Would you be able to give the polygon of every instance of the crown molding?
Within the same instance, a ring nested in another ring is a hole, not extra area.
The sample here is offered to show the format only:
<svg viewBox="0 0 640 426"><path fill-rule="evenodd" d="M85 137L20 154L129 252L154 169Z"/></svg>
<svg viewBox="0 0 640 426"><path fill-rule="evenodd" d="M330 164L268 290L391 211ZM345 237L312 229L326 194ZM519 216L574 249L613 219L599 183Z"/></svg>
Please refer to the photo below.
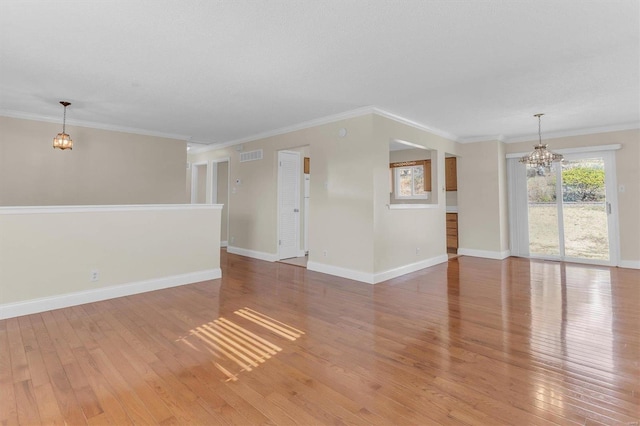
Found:
<svg viewBox="0 0 640 426"><path fill-rule="evenodd" d="M191 141L191 136L168 133L136 128L106 124L87 121L77 120L66 118L67 125L119 132L172 139L184 141ZM4 109L0 109L0 116L6 116L4 117L30 120L55 123L62 124L59 116L55 117L28 113Z"/></svg>
<svg viewBox="0 0 640 426"><path fill-rule="evenodd" d="M259 133L246 137L219 143L213 143L206 147L195 150L192 153L200 153L224 148L254 141L292 132L348 119L366 115L374 112L373 106L367 106L352 110L307 121L277 129Z"/></svg>
<svg viewBox="0 0 640 426"><path fill-rule="evenodd" d="M506 142L506 139L504 135L500 134L499 135L489 136L483 136L464 138L460 138L456 141L462 144L473 143L493 141Z"/></svg>
<svg viewBox="0 0 640 426"><path fill-rule="evenodd" d="M207 147L201 147L190 151L190 154L196 154L220 149L271 137L292 132L347 119L354 118L370 114L375 114L401 123L436 135L456 142L458 139L455 135L405 118L373 106L363 107L324 117L273 130L252 135L247 137L220 143L209 144Z"/></svg>
<svg viewBox="0 0 640 426"><path fill-rule="evenodd" d="M455 135L451 133L435 128L426 125L412 120L410 120L382 109L373 106L373 113L386 118L390 119L417 129L425 131L444 138L455 142L459 142L459 138Z"/></svg>
<svg viewBox="0 0 640 426"><path fill-rule="evenodd" d="M612 132L619 131L640 129L640 121L636 122L626 123L616 125L587 128L570 130L566 131L552 132L553 133L546 132L542 133L543 141L551 139L566 137ZM503 142L507 143L513 143L533 141L538 139L538 133L530 135L509 138Z"/></svg>
<svg viewBox="0 0 640 426"><path fill-rule="evenodd" d="M66 123L75 126L164 138L173 139L206 146L190 150L188 154L196 154L224 148L254 141L330 123L371 114L375 114L423 131L463 144L480 142L497 141L508 143L531 141L537 139L537 134L513 137L508 137L502 134L490 136L466 137L459 137L446 131L428 126L374 106L366 106L319 118L229 141L218 143L213 143L209 141L195 140L191 136L154 131L130 127L113 125L79 120L67 119ZM570 130L544 134L544 140L549 139L619 131L640 129L640 121L609 126L605 126ZM55 123L60 123L60 117L56 117L27 113L19 111L0 109L0 116Z"/></svg>
<svg viewBox="0 0 640 426"><path fill-rule="evenodd" d="M607 145L589 146L574 148L566 148L554 149L553 152L560 154L572 154L589 152L589 153L593 152L612 151L618 150L622 148L622 144L609 144ZM506 159L516 158L520 158L530 153L530 151L526 152L518 152L506 154Z"/></svg>

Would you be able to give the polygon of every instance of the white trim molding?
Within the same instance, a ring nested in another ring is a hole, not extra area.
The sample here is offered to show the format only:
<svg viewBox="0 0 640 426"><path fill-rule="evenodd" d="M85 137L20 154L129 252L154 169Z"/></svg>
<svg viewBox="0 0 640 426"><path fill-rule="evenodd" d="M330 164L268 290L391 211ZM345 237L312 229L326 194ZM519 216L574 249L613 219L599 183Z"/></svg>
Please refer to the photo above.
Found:
<svg viewBox="0 0 640 426"><path fill-rule="evenodd" d="M70 213L101 212L105 212L120 211L124 212L135 211L159 211L182 210L198 210L217 209L222 210L223 204L150 204L148 205L78 205L56 206L28 206L6 207L0 207L0 215L25 214L44 214L59 213L63 214Z"/></svg>
<svg viewBox="0 0 640 426"><path fill-rule="evenodd" d="M545 132L544 137L545 141L558 138L596 134L640 129L640 121L636 122L633 122L616 125L596 127L578 129L565 131L549 132ZM539 135L527 135L508 138L503 142L507 143L514 143L532 141L537 141Z"/></svg>
<svg viewBox="0 0 640 426"><path fill-rule="evenodd" d="M574 148L554 149L553 151L560 154L572 154L588 152L594 152L611 151L618 150L622 148L622 144L609 144L607 145L589 146ZM530 152L521 152L517 153L512 153L506 154L506 159L515 158L519 158L529 153Z"/></svg>
<svg viewBox="0 0 640 426"><path fill-rule="evenodd" d="M636 260L620 260L618 266L622 268L636 269L640 269L640 261Z"/></svg>
<svg viewBox="0 0 640 426"><path fill-rule="evenodd" d="M175 134L155 131L151 130L122 126L71 119L67 119L65 124L72 126L83 127L125 133L179 140L186 143L191 141L191 137L187 135ZM27 113L19 111L0 109L0 116L6 116L4 117L30 120L54 123L59 124L60 121L59 116L54 117L43 115Z"/></svg>
<svg viewBox="0 0 640 426"><path fill-rule="evenodd" d="M392 120L423 131L442 137L451 141L455 141L457 142L459 138L455 135L445 131L425 125L416 121L410 120L398 115L389 112L376 107L374 107L372 112L378 115Z"/></svg>
<svg viewBox="0 0 640 426"><path fill-rule="evenodd" d="M462 255L467 256L485 258L492 259L501 260L505 259L511 255L510 250L500 251L502 252L494 251L478 250L474 249L458 248L458 255Z"/></svg>
<svg viewBox="0 0 640 426"><path fill-rule="evenodd" d="M197 149L192 153L201 153L251 142L271 137L318 126L370 114L374 113L374 108L371 106L364 107L320 118L303 122L289 126L281 128L263 132L246 137L219 143L213 143L206 147Z"/></svg>
<svg viewBox="0 0 640 426"><path fill-rule="evenodd" d="M191 151L190 154L200 153L237 145L288 133L348 119L363 116L369 114L375 114L398 122L414 128L428 132L452 141L458 141L457 136L442 130L433 128L415 121L410 120L373 106L363 107L303 122L289 126L256 134L247 137L219 143L212 143L205 147L201 147Z"/></svg>
<svg viewBox="0 0 640 426"><path fill-rule="evenodd" d="M314 271L336 276L353 280L369 284L376 284L410 273L446 262L448 261L448 256L445 254L385 271L376 273L368 273L321 263L309 261L307 265L308 270Z"/></svg>
<svg viewBox="0 0 640 426"><path fill-rule="evenodd" d="M385 281L410 273L443 263L448 262L448 254L442 255L427 259L417 262L374 274L374 283L376 284Z"/></svg>
<svg viewBox="0 0 640 426"><path fill-rule="evenodd" d="M226 241L221 241L220 243L220 247L225 248L223 247L228 247L228 241L224 240Z"/></svg>
<svg viewBox="0 0 640 426"><path fill-rule="evenodd" d="M222 278L221 268L207 270L151 279L135 282L96 289L46 297L0 305L0 319L10 318L78 305L116 298L173 287Z"/></svg>
<svg viewBox="0 0 640 426"><path fill-rule="evenodd" d="M349 279L369 284L374 284L374 274L354 270L320 263L312 261L308 261L307 266L308 270Z"/></svg>
<svg viewBox="0 0 640 426"><path fill-rule="evenodd" d="M276 262L278 259L278 255L274 253L269 253L263 252L232 246L227 246L227 252L230 253L252 258L253 258L270 262Z"/></svg>
<svg viewBox="0 0 640 426"><path fill-rule="evenodd" d="M435 204L413 203L411 204L407 203L400 203L396 204L386 204L389 210L401 210L424 209L434 209L439 207L439 204Z"/></svg>

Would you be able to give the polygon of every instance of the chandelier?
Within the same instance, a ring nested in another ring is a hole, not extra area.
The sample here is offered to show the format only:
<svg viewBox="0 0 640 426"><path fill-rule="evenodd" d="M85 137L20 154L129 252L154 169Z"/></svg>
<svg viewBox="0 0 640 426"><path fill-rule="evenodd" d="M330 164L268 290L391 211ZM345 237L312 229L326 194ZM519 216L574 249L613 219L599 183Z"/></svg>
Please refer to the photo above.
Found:
<svg viewBox="0 0 640 426"><path fill-rule="evenodd" d="M64 107L64 111L63 126L62 133L58 133L56 137L53 140L53 148L55 149L57 148L62 150L71 149L73 148L73 142L69 135L65 133L66 117L66 109L71 103L63 101L58 102Z"/></svg>
<svg viewBox="0 0 640 426"><path fill-rule="evenodd" d="M541 135L541 117L545 114L539 113L533 116L538 118L538 129L539 141L537 145L535 145L534 150L528 154L520 158L520 162L533 167L543 167L547 168L550 167L552 162L559 162L563 160L563 156L561 154L557 154L547 150L547 144L542 144Z"/></svg>

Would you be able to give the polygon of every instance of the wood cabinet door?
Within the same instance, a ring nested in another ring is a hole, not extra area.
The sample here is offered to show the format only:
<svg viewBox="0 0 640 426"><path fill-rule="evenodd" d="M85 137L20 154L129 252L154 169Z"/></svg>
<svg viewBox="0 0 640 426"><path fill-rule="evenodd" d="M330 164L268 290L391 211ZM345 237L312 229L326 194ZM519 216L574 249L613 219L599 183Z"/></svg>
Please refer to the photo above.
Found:
<svg viewBox="0 0 640 426"><path fill-rule="evenodd" d="M445 185L446 191L457 191L457 159L454 157L445 158Z"/></svg>
<svg viewBox="0 0 640 426"><path fill-rule="evenodd" d="M458 249L458 222L457 213L446 213L446 225L447 247L449 249Z"/></svg>
<svg viewBox="0 0 640 426"><path fill-rule="evenodd" d="M431 160L425 160L424 163L424 187L427 192L431 191Z"/></svg>

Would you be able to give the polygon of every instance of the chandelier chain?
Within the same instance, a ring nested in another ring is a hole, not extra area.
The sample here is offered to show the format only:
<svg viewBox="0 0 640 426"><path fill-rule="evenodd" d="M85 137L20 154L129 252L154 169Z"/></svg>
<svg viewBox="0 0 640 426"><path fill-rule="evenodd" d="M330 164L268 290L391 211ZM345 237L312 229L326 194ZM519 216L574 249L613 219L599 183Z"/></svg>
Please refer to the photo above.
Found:
<svg viewBox="0 0 640 426"><path fill-rule="evenodd" d="M538 115L538 126L539 142L540 146L542 144L541 139L541 115ZM65 107L65 111L66 113L66 109Z"/></svg>

